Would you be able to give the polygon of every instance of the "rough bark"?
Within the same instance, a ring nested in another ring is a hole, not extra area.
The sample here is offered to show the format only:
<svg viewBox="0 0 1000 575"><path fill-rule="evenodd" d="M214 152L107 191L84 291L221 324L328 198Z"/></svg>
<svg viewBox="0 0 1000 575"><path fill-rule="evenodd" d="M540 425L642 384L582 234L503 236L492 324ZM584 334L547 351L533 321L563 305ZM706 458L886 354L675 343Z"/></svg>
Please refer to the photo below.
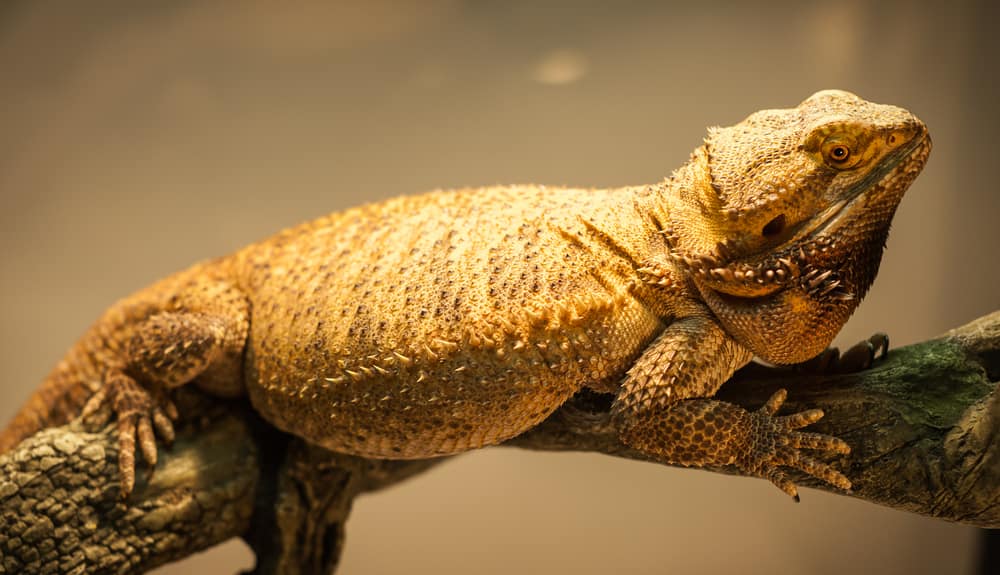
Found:
<svg viewBox="0 0 1000 575"><path fill-rule="evenodd" d="M247 530L253 507L258 471L258 447L239 417L227 417L195 432L189 426L157 467L153 476L139 484L128 501L121 500L117 467L117 446L108 433L88 433L74 426L45 430L26 440L14 452L0 458L0 574L43 573L136 573L188 555Z"/></svg>
<svg viewBox="0 0 1000 575"><path fill-rule="evenodd" d="M245 405L222 404L192 395L193 406L173 448L161 450L161 460L151 478L141 474L134 494L123 503L118 494L117 449L110 430L90 434L78 424L43 431L0 458L0 573L139 573L238 535L244 537L258 554L257 573L334 573L343 541L343 526L355 496L407 478L439 461L375 461L329 453L278 433L258 419ZM1000 393L1000 312L996 312L933 340L895 350L874 368L859 374L820 376L756 367L745 369L723 387L720 397L748 407L760 406L778 387L791 390L784 411L820 406L827 414L813 429L844 438L854 450L833 463L855 482L850 496L925 515L982 527L1000 528ZM636 459L647 458L621 444L609 422L610 397L582 392L535 429L509 442L513 446L537 450L590 451ZM834 490L804 476L797 476L798 484Z"/></svg>

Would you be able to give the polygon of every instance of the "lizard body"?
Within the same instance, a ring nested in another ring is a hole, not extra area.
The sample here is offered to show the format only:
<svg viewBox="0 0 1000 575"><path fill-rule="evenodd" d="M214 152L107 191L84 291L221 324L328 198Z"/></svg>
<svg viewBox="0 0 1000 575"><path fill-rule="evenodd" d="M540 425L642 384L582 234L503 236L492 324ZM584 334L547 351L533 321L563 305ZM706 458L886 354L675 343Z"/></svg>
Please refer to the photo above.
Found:
<svg viewBox="0 0 1000 575"><path fill-rule="evenodd" d="M757 413L711 398L720 385L755 355L777 363L798 363L823 352L873 281L894 209L930 153L930 140L922 123L904 109L868 103L844 91L819 92L794 109L761 111L731 128L715 128L687 164L661 184L604 191L520 186L433 192L354 208L292 228L231 255L198 264L117 303L72 348L0 437L0 454L42 427L63 423L81 413L113 412L118 418L124 491L133 488L136 441L146 461L156 462L154 431L169 442L176 413L167 391L192 381L209 392L228 397L247 394L255 409L275 426L331 450L375 458L426 458L499 443L533 427L583 387L615 393L614 419L623 441L664 461L694 466L735 464L749 474L768 478L792 496L796 490L778 468L791 465L846 489L847 478L798 451L803 448L845 452L847 445L832 437L795 431L823 416L818 409L779 418L780 394Z"/></svg>

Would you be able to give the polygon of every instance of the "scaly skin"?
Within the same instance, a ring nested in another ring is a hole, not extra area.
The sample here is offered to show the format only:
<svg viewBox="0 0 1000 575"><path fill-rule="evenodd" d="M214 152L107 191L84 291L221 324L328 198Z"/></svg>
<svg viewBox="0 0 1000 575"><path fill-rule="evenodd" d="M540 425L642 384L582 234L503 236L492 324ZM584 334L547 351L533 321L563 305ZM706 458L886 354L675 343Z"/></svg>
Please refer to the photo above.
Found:
<svg viewBox="0 0 1000 575"><path fill-rule="evenodd" d="M722 383L755 355L777 363L803 362L823 351L860 301L875 276L892 214L929 154L930 140L922 123L903 109L869 103L843 91L819 92L794 109L760 111L734 127L713 129L688 163L659 185L609 190L556 189L528 186L459 190L399 198L342 212L293 228L232 255L197 265L117 303L80 339L0 437L0 453L42 427L60 424L82 413L118 416L124 493L133 488L136 441L146 460L156 462L154 431L169 443L175 411L166 392L190 381L220 396L248 395L255 408L273 425L331 450L375 458L426 458L499 443L536 425L582 387L617 393L613 415L624 442L664 461L693 466L735 464L749 474L767 478L793 496L796 492L779 467L792 466L846 489L851 483L841 474L799 452L803 448L845 453L849 448L837 438L795 431L823 416L818 409L779 418L783 391L756 413L711 398Z"/></svg>

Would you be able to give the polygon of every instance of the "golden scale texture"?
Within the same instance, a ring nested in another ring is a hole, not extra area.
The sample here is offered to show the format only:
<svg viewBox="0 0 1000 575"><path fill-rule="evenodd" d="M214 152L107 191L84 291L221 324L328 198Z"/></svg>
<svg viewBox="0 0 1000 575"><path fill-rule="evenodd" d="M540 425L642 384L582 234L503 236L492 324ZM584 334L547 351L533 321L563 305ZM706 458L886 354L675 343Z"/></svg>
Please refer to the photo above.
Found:
<svg viewBox="0 0 1000 575"><path fill-rule="evenodd" d="M778 467L792 466L846 489L851 483L835 470L800 453L801 448L846 453L848 446L835 438L795 431L823 416L818 409L785 417L775 415L785 396L779 393L756 413L711 398L721 384L755 355L780 363L801 362L822 352L874 280L892 214L931 150L925 126L904 109L870 103L845 92L825 90L792 109L761 111L730 128L714 128L686 165L658 185L605 190L559 189L530 185L435 192L358 207L294 227L232 255L196 265L116 304L80 339L0 437L0 453L42 427L60 424L82 412L118 417L124 492L133 488L136 443L146 461L156 461L155 433L169 442L176 413L168 390L189 381L226 398L247 393L254 407L273 425L331 450L376 458L426 458L497 444L532 428L583 387L616 394L613 415L623 441L664 461L688 465L735 464L749 474L767 478L793 496L795 489Z"/></svg>

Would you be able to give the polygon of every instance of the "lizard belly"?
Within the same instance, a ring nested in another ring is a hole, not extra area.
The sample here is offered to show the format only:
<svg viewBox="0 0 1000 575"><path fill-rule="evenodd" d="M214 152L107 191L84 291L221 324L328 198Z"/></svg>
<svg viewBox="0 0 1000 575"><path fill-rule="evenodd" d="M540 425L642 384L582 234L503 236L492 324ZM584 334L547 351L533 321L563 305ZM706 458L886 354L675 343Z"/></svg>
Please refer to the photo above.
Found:
<svg viewBox="0 0 1000 575"><path fill-rule="evenodd" d="M468 357L463 361L446 361L400 369L384 368L389 374L383 374L371 367L344 370L352 374L303 382L300 393L295 393L294 386L254 386L250 396L256 408L274 425L334 451L379 458L418 458L444 455L500 442L519 433L540 421L572 394L578 383L571 377L560 379L556 370L530 374L525 370L506 373L500 368L474 368L475 358ZM260 365L266 370L268 362L265 358Z"/></svg>
<svg viewBox="0 0 1000 575"><path fill-rule="evenodd" d="M446 455L498 443L522 433L543 420L583 386L608 387L617 383L642 349L662 326L660 321L632 299L625 309L606 310L581 318L577 325L537 330L529 335L498 332L447 339L415 337L416 345L362 345L356 340L334 345L315 333L267 333L266 329L252 330L246 373L250 398L255 408L273 425L333 451L378 458L420 458ZM280 351L292 347L300 352Z"/></svg>

